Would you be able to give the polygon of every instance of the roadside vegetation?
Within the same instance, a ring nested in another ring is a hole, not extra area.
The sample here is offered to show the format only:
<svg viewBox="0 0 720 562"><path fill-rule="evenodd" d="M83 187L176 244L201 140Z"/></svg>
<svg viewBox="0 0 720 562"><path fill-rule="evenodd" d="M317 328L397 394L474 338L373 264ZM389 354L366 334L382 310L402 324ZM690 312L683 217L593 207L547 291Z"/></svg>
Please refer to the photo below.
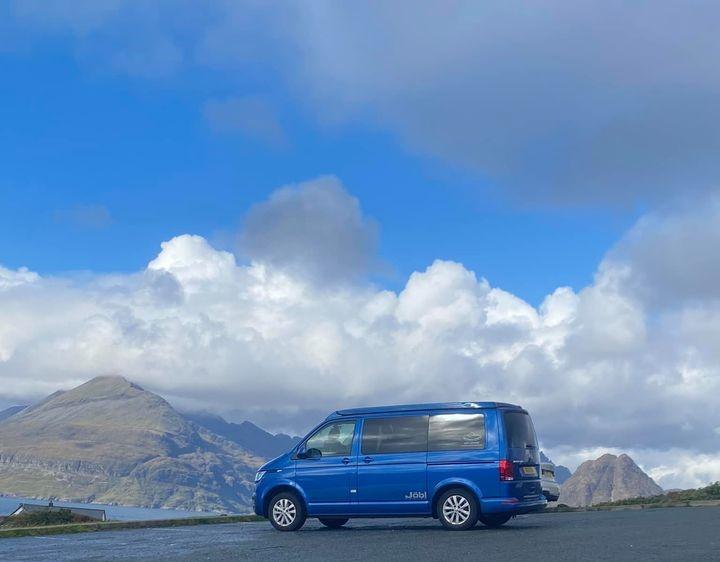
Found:
<svg viewBox="0 0 720 562"><path fill-rule="evenodd" d="M94 521L90 518L82 515L72 514L70 510L62 509L56 511L47 511L34 513L22 514L11 518L9 517L3 520L0 524L3 528L14 527L35 527L79 523L85 523Z"/></svg>
<svg viewBox="0 0 720 562"><path fill-rule="evenodd" d="M646 497L640 497L610 502L604 502L585 507L574 507L563 504L559 504L546 510L548 512L566 512L609 509L608 508L628 506L651 507L669 507L701 505L705 502L720 502L720 481L719 481L702 488L667 492L663 494Z"/></svg>
<svg viewBox="0 0 720 562"><path fill-rule="evenodd" d="M720 500L720 480L708 486L702 488L676 491L667 492L663 494L649 497L642 497L595 504L594 507L604 507L630 505L671 505L684 504L688 502Z"/></svg>

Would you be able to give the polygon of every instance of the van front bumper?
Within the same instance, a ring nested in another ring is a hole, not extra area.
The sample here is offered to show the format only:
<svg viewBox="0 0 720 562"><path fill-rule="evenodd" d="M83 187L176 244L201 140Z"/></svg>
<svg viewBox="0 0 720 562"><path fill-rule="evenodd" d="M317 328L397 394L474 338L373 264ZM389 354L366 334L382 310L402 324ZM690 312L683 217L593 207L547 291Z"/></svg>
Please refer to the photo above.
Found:
<svg viewBox="0 0 720 562"><path fill-rule="evenodd" d="M485 514L498 513L509 513L516 515L543 511L548 503L545 497L541 495L531 499L521 500L512 497L500 498L485 498L481 499L481 512Z"/></svg>

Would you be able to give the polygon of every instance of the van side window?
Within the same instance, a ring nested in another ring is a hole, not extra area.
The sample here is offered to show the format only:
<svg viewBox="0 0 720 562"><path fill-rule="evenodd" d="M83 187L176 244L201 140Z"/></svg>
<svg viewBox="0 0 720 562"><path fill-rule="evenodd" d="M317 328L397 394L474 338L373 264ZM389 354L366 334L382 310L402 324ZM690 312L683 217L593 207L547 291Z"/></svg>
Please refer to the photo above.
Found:
<svg viewBox="0 0 720 562"><path fill-rule="evenodd" d="M485 445L485 416L481 413L475 414L444 414L431 416L429 424L429 451L463 450L468 449L483 449Z"/></svg>
<svg viewBox="0 0 720 562"><path fill-rule="evenodd" d="M361 449L362 454L369 455L387 453L398 453L423 452L427 451L428 416L402 416L389 418L369 418L364 421Z"/></svg>
<svg viewBox="0 0 720 562"><path fill-rule="evenodd" d="M354 421L344 421L330 424L321 428L306 441L305 450L315 449L319 451L323 457L332 456L348 456L351 452L353 438L356 422Z"/></svg>

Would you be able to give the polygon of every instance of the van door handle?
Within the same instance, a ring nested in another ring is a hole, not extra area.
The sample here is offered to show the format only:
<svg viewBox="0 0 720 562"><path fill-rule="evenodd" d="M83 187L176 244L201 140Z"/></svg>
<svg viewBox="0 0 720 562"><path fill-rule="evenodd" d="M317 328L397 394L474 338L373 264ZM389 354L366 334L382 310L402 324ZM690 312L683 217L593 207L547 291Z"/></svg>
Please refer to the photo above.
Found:
<svg viewBox="0 0 720 562"><path fill-rule="evenodd" d="M342 459L342 463L346 465L350 463L350 459L346 457Z"/></svg>
<svg viewBox="0 0 720 562"><path fill-rule="evenodd" d="M366 463L368 463L372 462L372 458L368 456L367 456L362 460Z"/></svg>

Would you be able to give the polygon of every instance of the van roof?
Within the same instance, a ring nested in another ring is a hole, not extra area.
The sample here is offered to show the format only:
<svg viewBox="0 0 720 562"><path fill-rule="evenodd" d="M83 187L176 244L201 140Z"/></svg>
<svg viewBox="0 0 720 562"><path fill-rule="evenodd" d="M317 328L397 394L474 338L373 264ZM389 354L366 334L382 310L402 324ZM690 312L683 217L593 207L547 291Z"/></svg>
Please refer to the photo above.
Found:
<svg viewBox="0 0 720 562"><path fill-rule="evenodd" d="M346 409L336 411L328 416L328 419L337 417L361 415L385 413L400 413L405 412L428 411L468 409L484 409L501 407L506 408L523 409L519 406L507 403L495 402L449 402L445 403L436 403L414 404L382 406Z"/></svg>

